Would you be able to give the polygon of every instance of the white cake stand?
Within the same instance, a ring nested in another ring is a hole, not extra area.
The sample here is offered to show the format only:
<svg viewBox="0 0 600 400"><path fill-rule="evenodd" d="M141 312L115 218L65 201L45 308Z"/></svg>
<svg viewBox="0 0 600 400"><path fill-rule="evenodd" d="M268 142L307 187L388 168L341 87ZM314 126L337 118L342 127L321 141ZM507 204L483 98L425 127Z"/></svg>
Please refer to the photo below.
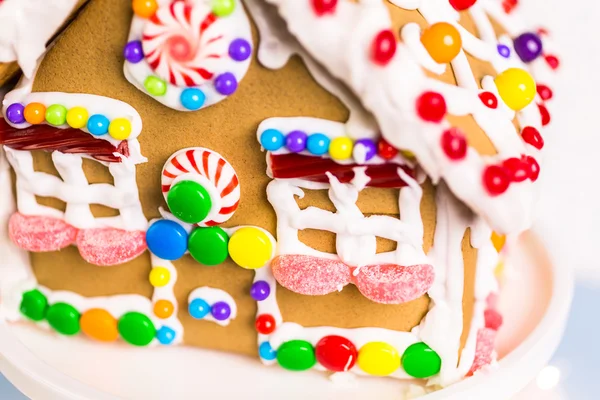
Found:
<svg viewBox="0 0 600 400"><path fill-rule="evenodd" d="M87 400L158 399L178 400L208 398L285 399L402 399L409 385L392 379L335 376L333 382L324 374L316 372L294 373L275 367L263 367L256 359L184 347L141 349L122 344L100 344L80 337L66 338L37 328L31 324L0 324L0 370L16 387L33 399ZM558 345L563 332L572 295L573 281L570 270L552 265L534 235L527 233L521 237L510 261L512 267L499 304L505 318L505 328L500 330L498 349L501 360L498 368L484 372L448 388L426 395L422 400L453 399L507 399L525 387L547 363Z"/></svg>

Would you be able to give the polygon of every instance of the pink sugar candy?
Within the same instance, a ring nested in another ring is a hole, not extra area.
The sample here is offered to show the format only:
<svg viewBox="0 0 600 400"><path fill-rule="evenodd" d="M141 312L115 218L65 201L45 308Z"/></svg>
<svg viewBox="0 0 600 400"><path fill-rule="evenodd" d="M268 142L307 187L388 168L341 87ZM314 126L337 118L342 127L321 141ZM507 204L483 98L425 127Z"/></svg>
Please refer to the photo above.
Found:
<svg viewBox="0 0 600 400"><path fill-rule="evenodd" d="M491 292L488 296L486 300L487 307L490 309L494 309L494 311L497 307L498 298L498 294L494 292Z"/></svg>
<svg viewBox="0 0 600 400"><path fill-rule="evenodd" d="M317 257L304 255L283 255L275 258L271 264L274 276L279 283L284 287L296 293L307 295L324 295L339 290L350 282L350 269L344 262Z"/></svg>
<svg viewBox="0 0 600 400"><path fill-rule="evenodd" d="M383 304L399 304L413 300L425 294L434 282L434 268L430 265L425 265L401 266L393 264L385 264L381 265L363 266L357 276L353 278L354 283L362 294L366 297L375 302Z"/></svg>
<svg viewBox="0 0 600 400"><path fill-rule="evenodd" d="M474 361L470 370L467 376L471 376L475 372L488 365L493 361L494 346L496 335L496 331L488 328L483 328L478 331Z"/></svg>
<svg viewBox="0 0 600 400"><path fill-rule="evenodd" d="M107 228L98 228L94 229L81 230L77 236L77 246L83 259L92 264L100 266L110 266L124 263L134 259L143 253L147 248L144 231L127 231L119 229Z"/></svg>
<svg viewBox="0 0 600 400"><path fill-rule="evenodd" d="M503 318L501 314L497 311L492 309L486 309L484 312L485 323L485 327L496 331L500 328L503 322Z"/></svg>
<svg viewBox="0 0 600 400"><path fill-rule="evenodd" d="M19 247L32 252L46 252L60 250L74 243L78 232L76 228L57 218L40 216L26 216L19 213L15 213L10 217L9 224L9 235L12 241Z"/></svg>

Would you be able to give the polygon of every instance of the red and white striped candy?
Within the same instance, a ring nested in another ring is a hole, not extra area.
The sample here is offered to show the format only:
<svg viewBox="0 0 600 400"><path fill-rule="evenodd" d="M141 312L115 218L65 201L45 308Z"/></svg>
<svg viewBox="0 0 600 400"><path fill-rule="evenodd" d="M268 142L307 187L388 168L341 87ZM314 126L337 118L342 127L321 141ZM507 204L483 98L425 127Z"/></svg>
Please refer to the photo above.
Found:
<svg viewBox="0 0 600 400"><path fill-rule="evenodd" d="M60 250L74 243L79 230L58 218L39 216L26 216L19 213L14 213L11 217L8 224L9 232L9 236L14 243L21 248L33 252L46 252Z"/></svg>
<svg viewBox="0 0 600 400"><path fill-rule="evenodd" d="M223 64L227 62L227 42L224 37L226 33L219 23L217 16L212 13L210 2L200 1L187 2L183 1L173 1L166 5L159 8L153 17L146 21L142 36L142 46L147 61L157 75L177 86L184 87L191 87L201 85L212 78L215 71L224 71Z"/></svg>
<svg viewBox="0 0 600 400"><path fill-rule="evenodd" d="M184 174L191 174L203 176L213 187L206 187L207 191L211 194L212 208L206 220L198 224L202 226L212 226L220 224L228 220L234 213L239 205L240 197L240 187L237 175L233 167L219 154L209 149L196 147L181 150L172 155L164 165L161 178L162 190L165 199L175 179Z"/></svg>
<svg viewBox="0 0 600 400"><path fill-rule="evenodd" d="M76 243L81 256L85 260L89 263L98 266L111 266L125 263L136 258L144 252L147 248L144 231L127 231L119 229L109 228L96 228L94 229L87 229L79 231Z"/></svg>

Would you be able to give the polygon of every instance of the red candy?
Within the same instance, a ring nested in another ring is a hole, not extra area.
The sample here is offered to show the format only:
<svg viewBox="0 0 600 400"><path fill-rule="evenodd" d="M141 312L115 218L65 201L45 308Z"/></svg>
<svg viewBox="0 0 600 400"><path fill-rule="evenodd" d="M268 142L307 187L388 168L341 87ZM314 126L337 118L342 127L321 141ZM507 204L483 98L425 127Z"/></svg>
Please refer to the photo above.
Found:
<svg viewBox="0 0 600 400"><path fill-rule="evenodd" d="M470 370L467 375L470 376L475 372L492 363L493 360L494 346L496 335L496 331L488 328L483 328L478 331L474 361Z"/></svg>
<svg viewBox="0 0 600 400"><path fill-rule="evenodd" d="M331 371L341 372L350 370L354 365L357 359L358 353L356 348L352 342L341 336L332 335L324 337L316 344L315 351L316 358L321 365Z"/></svg>
<svg viewBox="0 0 600 400"><path fill-rule="evenodd" d="M514 9L518 4L518 0L504 0L502 4L504 10L507 14L512 12Z"/></svg>
<svg viewBox="0 0 600 400"><path fill-rule="evenodd" d="M330 14L334 13L338 2L338 0L312 0L312 5L315 12L318 16L322 16L326 14Z"/></svg>
<svg viewBox="0 0 600 400"><path fill-rule="evenodd" d="M542 104L538 104L538 106L540 113L543 127L549 124L551 120L551 117L549 112L547 108Z"/></svg>
<svg viewBox="0 0 600 400"><path fill-rule="evenodd" d="M533 157L529 156L525 156L524 159L528 166L529 172L528 176L532 181L536 181L538 179L540 172L540 167L537 161Z"/></svg>
<svg viewBox="0 0 600 400"><path fill-rule="evenodd" d="M553 69L557 69L560 65L559 59L556 56L552 55L545 55L544 57L549 66Z"/></svg>
<svg viewBox="0 0 600 400"><path fill-rule="evenodd" d="M417 99L416 106L418 115L425 121L439 123L444 117L447 111L447 109L444 97L438 93L429 91L424 93Z"/></svg>
<svg viewBox="0 0 600 400"><path fill-rule="evenodd" d="M521 182L527 179L529 175L529 165L523 160L519 158L509 158L503 162L503 166L507 171L510 177L511 181L516 182Z"/></svg>
<svg viewBox="0 0 600 400"><path fill-rule="evenodd" d="M401 266L393 264L386 264L382 265L363 266L357 276L353 278L354 283L362 294L369 299L375 302L383 304L399 304L413 300L425 294L429 289L433 283L435 274L432 265L426 265Z"/></svg>
<svg viewBox="0 0 600 400"><path fill-rule="evenodd" d="M323 295L337 291L341 288L350 283L350 270L348 266L340 261L304 255L283 255L277 257L271 262L272 272L277 281L284 287L294 292L306 295Z"/></svg>
<svg viewBox="0 0 600 400"><path fill-rule="evenodd" d="M508 189L510 182L510 178L507 170L503 167L495 165L489 165L484 171L483 176L483 180L484 186L487 190L490 195L494 196L499 195L503 193Z"/></svg>
<svg viewBox="0 0 600 400"><path fill-rule="evenodd" d="M492 109L496 109L498 105L498 100L496 96L493 93L489 92L483 92L479 94L479 96L480 100L488 107Z"/></svg>
<svg viewBox="0 0 600 400"><path fill-rule="evenodd" d="M257 331L261 334L269 334L275 331L276 326L276 322L273 316L269 314L262 314L257 317L255 322L255 326Z"/></svg>
<svg viewBox="0 0 600 400"><path fill-rule="evenodd" d="M387 142L387 141L382 138L378 143L378 153L380 157L384 159L389 160L393 158L398 154L398 150Z"/></svg>
<svg viewBox="0 0 600 400"><path fill-rule="evenodd" d="M119 229L107 228L91 229L81 230L77 236L77 246L83 259L89 263L100 266L111 266L125 263L134 259L143 253L147 248L144 231L127 231Z"/></svg>
<svg viewBox="0 0 600 400"><path fill-rule="evenodd" d="M539 84L538 86L537 84L537 92L541 98L545 101L550 100L553 96L553 92L548 86Z"/></svg>
<svg viewBox="0 0 600 400"><path fill-rule="evenodd" d="M452 128L447 130L442 134L441 141L441 145L446 155L452 160L458 160L462 159L466 156L467 148L467 143L466 139L464 135L461 131L456 128Z"/></svg>
<svg viewBox="0 0 600 400"><path fill-rule="evenodd" d="M14 243L21 248L33 252L44 252L60 250L74 243L77 237L78 229L57 218L38 216L26 216L19 213L15 213L10 217L8 225L9 236Z"/></svg>
<svg viewBox="0 0 600 400"><path fill-rule="evenodd" d="M544 145L544 141L541 135L537 129L530 126L526 126L523 130L521 134L522 137L525 142L531 145L540 151Z"/></svg>
<svg viewBox="0 0 600 400"><path fill-rule="evenodd" d="M395 54L397 47L396 38L391 30L381 30L373 40L372 45L372 60L377 64L383 66L387 65L391 60Z"/></svg>
<svg viewBox="0 0 600 400"><path fill-rule="evenodd" d="M501 314L497 311L492 309L488 309L484 311L485 325L485 327L496 331L500 328L503 322L503 318Z"/></svg>
<svg viewBox="0 0 600 400"><path fill-rule="evenodd" d="M449 0L450 3L453 8L458 11L462 11L467 9L469 8L475 4L477 0Z"/></svg>

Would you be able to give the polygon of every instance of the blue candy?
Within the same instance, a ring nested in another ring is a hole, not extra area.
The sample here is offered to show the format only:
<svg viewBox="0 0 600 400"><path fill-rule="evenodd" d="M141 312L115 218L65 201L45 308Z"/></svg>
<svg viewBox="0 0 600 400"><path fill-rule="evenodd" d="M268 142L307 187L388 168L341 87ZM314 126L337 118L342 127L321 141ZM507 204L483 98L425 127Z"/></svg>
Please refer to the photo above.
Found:
<svg viewBox="0 0 600 400"><path fill-rule="evenodd" d="M188 311L191 316L196 319L202 319L210 313L211 309L210 305L204 300L199 298L195 298L188 306Z"/></svg>
<svg viewBox="0 0 600 400"><path fill-rule="evenodd" d="M309 136L306 146L308 151L312 154L317 155L322 155L327 153L329 148L330 143L330 139L325 135L320 133L316 133Z"/></svg>
<svg viewBox="0 0 600 400"><path fill-rule="evenodd" d="M185 254L187 247L188 234L184 228L176 222L168 220L159 220L152 224L148 229L146 233L146 240L148 248L153 254L162 259L169 260L176 260L180 258Z"/></svg>
<svg viewBox="0 0 600 400"><path fill-rule="evenodd" d="M272 347L269 342L264 342L260 344L259 349L259 355L262 359L270 361L270 360L274 360L276 357L276 352Z"/></svg>
<svg viewBox="0 0 600 400"><path fill-rule="evenodd" d="M285 138L283 134L279 131L275 129L268 129L261 133L260 142L263 148L268 151L274 151L278 150L284 146L285 142Z"/></svg>
<svg viewBox="0 0 600 400"><path fill-rule="evenodd" d="M183 90L180 96L181 103L186 109L191 110L198 110L204 105L206 97L203 91L199 89L195 88L188 88Z"/></svg>
<svg viewBox="0 0 600 400"><path fill-rule="evenodd" d="M87 128L90 133L94 135L102 135L107 134L110 123L109 119L105 116L100 114L93 114L88 120L87 124Z"/></svg>
<svg viewBox="0 0 600 400"><path fill-rule="evenodd" d="M172 329L166 326L162 326L157 332L156 336L158 341L162 344L165 345L171 344L174 340L176 335L176 332Z"/></svg>

